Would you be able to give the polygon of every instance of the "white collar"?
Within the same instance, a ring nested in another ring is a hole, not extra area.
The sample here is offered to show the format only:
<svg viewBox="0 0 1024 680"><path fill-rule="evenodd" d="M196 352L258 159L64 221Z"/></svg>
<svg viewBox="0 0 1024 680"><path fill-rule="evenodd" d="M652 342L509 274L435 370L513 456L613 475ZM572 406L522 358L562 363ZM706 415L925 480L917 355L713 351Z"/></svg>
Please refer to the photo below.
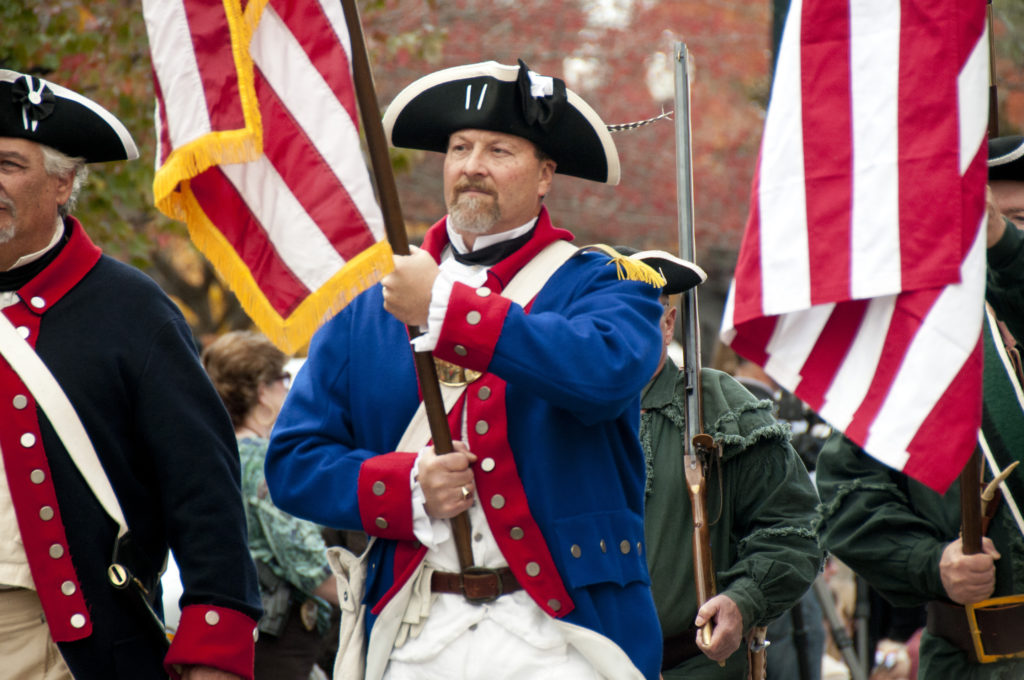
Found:
<svg viewBox="0 0 1024 680"><path fill-rule="evenodd" d="M471 252L498 243L522 236L530 231L534 226L538 218L534 217L522 226L494 234L480 235L476 237L472 248L467 247L461 235L456 232L451 225L450 220L446 220L446 226L447 234L452 245L461 253Z"/></svg>
<svg viewBox="0 0 1024 680"><path fill-rule="evenodd" d="M31 263L38 260L54 247L55 247L64 234L63 221L58 215L57 221L54 227L54 233L49 243L42 249L37 251L20 257L8 270L9 271L14 269Z"/></svg>

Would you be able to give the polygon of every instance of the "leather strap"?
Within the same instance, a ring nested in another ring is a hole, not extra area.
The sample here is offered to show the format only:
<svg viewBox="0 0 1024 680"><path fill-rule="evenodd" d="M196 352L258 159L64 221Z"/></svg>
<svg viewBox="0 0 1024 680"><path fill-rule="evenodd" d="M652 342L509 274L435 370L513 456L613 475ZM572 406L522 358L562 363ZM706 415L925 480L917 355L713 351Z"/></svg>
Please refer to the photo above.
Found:
<svg viewBox="0 0 1024 680"><path fill-rule="evenodd" d="M1024 602L990 607L975 607L974 612L980 634L983 653L989 655L1008 655L1024 653ZM926 628L930 634L940 637L966 653L974 664L979 662L972 638L965 607L940 601L931 601L926 605L927 617Z"/></svg>
<svg viewBox="0 0 1024 680"><path fill-rule="evenodd" d="M75 465L106 512L118 525L118 538L124 536L128 529L121 507L85 429L73 406L52 374L30 344L20 335L4 314L0 311L0 353L25 384L47 417Z"/></svg>
<svg viewBox="0 0 1024 680"><path fill-rule="evenodd" d="M523 589L509 567L502 567L495 569L476 567L472 567L461 573L443 572L434 572L431 576L431 592L461 594L471 602L485 602L492 601L503 595Z"/></svg>
<svg viewBox="0 0 1024 680"><path fill-rule="evenodd" d="M697 628L691 627L681 633L663 638L663 655L662 670L666 671L674 668L686 661L702 653L696 642Z"/></svg>

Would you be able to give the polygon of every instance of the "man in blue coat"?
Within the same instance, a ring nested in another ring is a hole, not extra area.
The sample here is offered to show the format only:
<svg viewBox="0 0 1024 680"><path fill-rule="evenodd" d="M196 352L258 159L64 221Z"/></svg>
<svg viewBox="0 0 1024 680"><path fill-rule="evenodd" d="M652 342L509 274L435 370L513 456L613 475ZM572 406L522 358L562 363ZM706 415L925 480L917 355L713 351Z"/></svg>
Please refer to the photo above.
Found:
<svg viewBox="0 0 1024 680"><path fill-rule="evenodd" d="M444 70L416 81L397 96L383 119L393 145L445 153L444 188L448 214L428 231L421 250L397 259L395 271L359 297L319 331L275 426L267 462L267 479L274 502L287 511L331 527L363 530L376 539L368 559L366 678L658 678L661 634L648 583L643 526L644 458L637 436L640 391L660 360L658 287L620 278L609 256L568 247L572 234L554 226L542 202L558 172L614 185L619 175L617 152L605 126L594 111L560 81L519 67L488 62ZM447 416L457 451L437 456L425 436L401 438L421 401L406 325L426 330L412 341L418 351L431 351L444 380L456 390ZM475 574L461 573L449 519L468 511Z"/></svg>

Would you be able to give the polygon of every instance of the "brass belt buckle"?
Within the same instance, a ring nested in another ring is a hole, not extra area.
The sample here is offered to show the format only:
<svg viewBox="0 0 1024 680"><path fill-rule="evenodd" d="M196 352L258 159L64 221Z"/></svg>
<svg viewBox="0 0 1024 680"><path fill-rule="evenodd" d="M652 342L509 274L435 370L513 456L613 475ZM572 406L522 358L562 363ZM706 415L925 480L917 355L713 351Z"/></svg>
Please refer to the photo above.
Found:
<svg viewBox="0 0 1024 680"><path fill-rule="evenodd" d="M461 572L461 578L463 594L466 600L475 604L481 604L494 601L503 594L503 586L501 576L497 569L478 566L468 567ZM493 580L494 586L494 594L481 594L478 589L469 588L471 581L482 585Z"/></svg>
<svg viewBox="0 0 1024 680"><path fill-rule="evenodd" d="M990 654L985 651L980 628L977 619L976 610L996 608L1008 605L1019 605L1024 603L1024 594L1014 595L992 598L972 604L964 605L974 650L979 663L990 663L1006 659L1017 658L1024 658L1024 648L1016 652L1000 654Z"/></svg>

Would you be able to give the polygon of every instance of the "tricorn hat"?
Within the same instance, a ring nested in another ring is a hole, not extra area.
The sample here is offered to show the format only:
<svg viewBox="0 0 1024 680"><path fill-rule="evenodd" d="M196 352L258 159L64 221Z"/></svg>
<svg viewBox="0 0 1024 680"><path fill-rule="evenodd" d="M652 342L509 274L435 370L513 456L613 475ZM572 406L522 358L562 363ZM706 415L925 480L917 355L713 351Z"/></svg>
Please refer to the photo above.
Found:
<svg viewBox="0 0 1024 680"><path fill-rule="evenodd" d="M684 292L706 281L707 275L703 269L694 263L661 250L652 250L638 251L634 248L622 245L618 245L613 248L623 255L646 264L656 271L662 274L666 282L662 289L663 294L672 295Z"/></svg>
<svg viewBox="0 0 1024 680"><path fill-rule="evenodd" d="M613 185L619 182L620 168L616 147L605 124L594 110L559 79L533 73L520 59L518 67L490 61L445 69L416 80L397 95L384 114L383 126L390 141L396 147L446 152L450 134L463 129L480 129L515 135L530 140L557 163L556 172Z"/></svg>
<svg viewBox="0 0 1024 680"><path fill-rule="evenodd" d="M139 156L138 150L128 130L116 117L97 103L71 90L37 77L9 70L0 69L0 137L22 138L51 147L71 157L83 157L88 163L121 160L132 160Z"/></svg>
<svg viewBox="0 0 1024 680"><path fill-rule="evenodd" d="M1024 182L1024 136L1015 135L990 139L988 145L988 180L1007 180Z"/></svg>

